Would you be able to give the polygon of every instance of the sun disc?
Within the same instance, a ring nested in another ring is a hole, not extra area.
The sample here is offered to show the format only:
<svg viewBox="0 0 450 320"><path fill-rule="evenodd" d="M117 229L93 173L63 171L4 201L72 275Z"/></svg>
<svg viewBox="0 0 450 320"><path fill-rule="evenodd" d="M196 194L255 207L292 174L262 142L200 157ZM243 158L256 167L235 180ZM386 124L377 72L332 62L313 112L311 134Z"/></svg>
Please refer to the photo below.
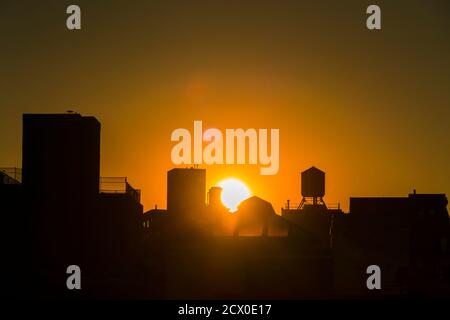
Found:
<svg viewBox="0 0 450 320"><path fill-rule="evenodd" d="M251 196L251 194L247 186L241 180L234 178L230 178L223 180L216 185L222 188L221 196L221 200L224 206L228 208L231 213L237 211L237 208L240 203Z"/></svg>

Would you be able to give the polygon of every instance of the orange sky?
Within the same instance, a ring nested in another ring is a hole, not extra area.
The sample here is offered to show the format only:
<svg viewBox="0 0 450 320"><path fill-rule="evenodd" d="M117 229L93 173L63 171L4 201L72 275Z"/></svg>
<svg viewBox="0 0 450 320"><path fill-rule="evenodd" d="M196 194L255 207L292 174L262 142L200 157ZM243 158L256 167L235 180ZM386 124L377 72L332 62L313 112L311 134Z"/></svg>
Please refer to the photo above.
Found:
<svg viewBox="0 0 450 320"><path fill-rule="evenodd" d="M314 165L326 172L326 202L340 203L346 208L349 196L405 196L414 189L424 193L450 193L450 130L448 124L450 112L450 81L449 6L447 1L377 1L382 9L383 29L379 32L369 32L365 27L365 1L342 2L317 0L313 5L300 1L250 1L246 2L198 1L145 1L77 2L82 10L82 31L70 32L65 29L65 2L26 2L2 4L0 12L0 38L2 45L0 56L0 167L21 166L21 113L50 113L74 110L84 115L94 115L102 123L101 172L102 176L128 176L131 185L142 189L142 200L146 209L166 204L166 171L170 169L171 132L178 127L192 129L194 120L202 120L204 128L280 128L280 170L276 176L260 176L258 165L207 166L207 188L232 175L246 182L254 194L271 202L277 212L287 199L300 202L300 171Z"/></svg>

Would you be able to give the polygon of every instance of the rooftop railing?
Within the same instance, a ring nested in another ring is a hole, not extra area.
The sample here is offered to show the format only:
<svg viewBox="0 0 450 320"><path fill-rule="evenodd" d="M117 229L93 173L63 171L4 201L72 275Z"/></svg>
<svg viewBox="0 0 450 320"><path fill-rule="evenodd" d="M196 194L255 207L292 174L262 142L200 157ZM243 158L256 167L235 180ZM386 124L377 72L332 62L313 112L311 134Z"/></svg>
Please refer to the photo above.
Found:
<svg viewBox="0 0 450 320"><path fill-rule="evenodd" d="M298 210L301 204L301 203L286 202L283 209ZM340 203L326 203L326 205L327 209L332 210L339 210L340 208ZM312 205L311 203L307 202L306 201L305 205Z"/></svg>
<svg viewBox="0 0 450 320"><path fill-rule="evenodd" d="M20 184L22 181L22 169L20 168L10 167L8 168L0 168L0 178L2 183L5 184Z"/></svg>
<svg viewBox="0 0 450 320"><path fill-rule="evenodd" d="M134 199L138 202L140 202L140 197L141 191L132 187L127 181L127 177L100 177L100 193L109 193L128 194ZM0 168L0 184L21 184L22 180L22 168L9 167L7 168Z"/></svg>
<svg viewBox="0 0 450 320"><path fill-rule="evenodd" d="M140 197L141 191L138 189L134 189L127 181L127 177L100 177L100 193L119 194L128 194L134 199L138 202L140 202Z"/></svg>

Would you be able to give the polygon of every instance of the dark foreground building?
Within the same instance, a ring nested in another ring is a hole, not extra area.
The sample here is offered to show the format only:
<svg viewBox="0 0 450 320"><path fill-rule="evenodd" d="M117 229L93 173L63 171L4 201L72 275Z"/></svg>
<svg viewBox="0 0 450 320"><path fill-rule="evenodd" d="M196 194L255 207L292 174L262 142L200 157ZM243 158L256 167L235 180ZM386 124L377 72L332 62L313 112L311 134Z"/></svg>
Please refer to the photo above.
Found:
<svg viewBox="0 0 450 320"><path fill-rule="evenodd" d="M22 151L23 188L29 192L30 211L26 213L31 228L30 245L32 249L33 269L39 282L38 289L49 288L63 292L65 285L65 266L76 264L82 268L87 265L90 257L89 250L92 246L94 236L95 214L99 190L100 162L100 123L93 117L83 117L78 114L24 114L23 119L23 140Z"/></svg>
<svg viewBox="0 0 450 320"><path fill-rule="evenodd" d="M113 192L100 193L100 123L93 117L84 117L78 114L24 114L23 119L23 131L22 174L21 181L16 181L5 171L2 175L2 184L0 188L0 198L6 205L6 212L9 232L5 233L9 239L1 244L9 243L6 258L9 283L8 289L12 296L64 298L68 297L99 296L103 290L103 284L109 282L106 278L117 273L106 268L133 255L131 248L136 248L136 240L131 244L133 235L138 233L138 220L143 208L135 194L136 192L127 182L124 190L110 190ZM66 284L67 268L71 265L77 265L82 269L83 291L68 291ZM122 273L126 268L114 268ZM26 272L22 272L22 266L26 266ZM17 239L12 245L11 239Z"/></svg>
<svg viewBox="0 0 450 320"><path fill-rule="evenodd" d="M450 253L448 245L450 237L449 218L447 208L448 200L444 194L420 194L412 193L408 197L388 198L350 198L350 211L348 215L338 217L334 222L334 248L335 273L340 277L335 277L336 293L343 296L396 296L403 295L417 297L448 297L450 293ZM368 292L365 280L367 279L366 268L370 265L378 265L382 272L382 289L374 292Z"/></svg>

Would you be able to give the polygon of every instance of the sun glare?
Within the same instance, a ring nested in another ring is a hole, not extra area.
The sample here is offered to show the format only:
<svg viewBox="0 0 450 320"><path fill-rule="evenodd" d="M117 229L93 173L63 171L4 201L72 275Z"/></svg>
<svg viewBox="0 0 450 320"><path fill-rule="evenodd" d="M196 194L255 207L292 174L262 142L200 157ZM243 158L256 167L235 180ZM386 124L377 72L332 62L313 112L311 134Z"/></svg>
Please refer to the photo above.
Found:
<svg viewBox="0 0 450 320"><path fill-rule="evenodd" d="M221 181L216 185L223 189L221 193L221 200L224 206L228 208L231 213L237 211L237 208L240 203L251 196L251 194L247 186L240 180L234 178L230 178Z"/></svg>

